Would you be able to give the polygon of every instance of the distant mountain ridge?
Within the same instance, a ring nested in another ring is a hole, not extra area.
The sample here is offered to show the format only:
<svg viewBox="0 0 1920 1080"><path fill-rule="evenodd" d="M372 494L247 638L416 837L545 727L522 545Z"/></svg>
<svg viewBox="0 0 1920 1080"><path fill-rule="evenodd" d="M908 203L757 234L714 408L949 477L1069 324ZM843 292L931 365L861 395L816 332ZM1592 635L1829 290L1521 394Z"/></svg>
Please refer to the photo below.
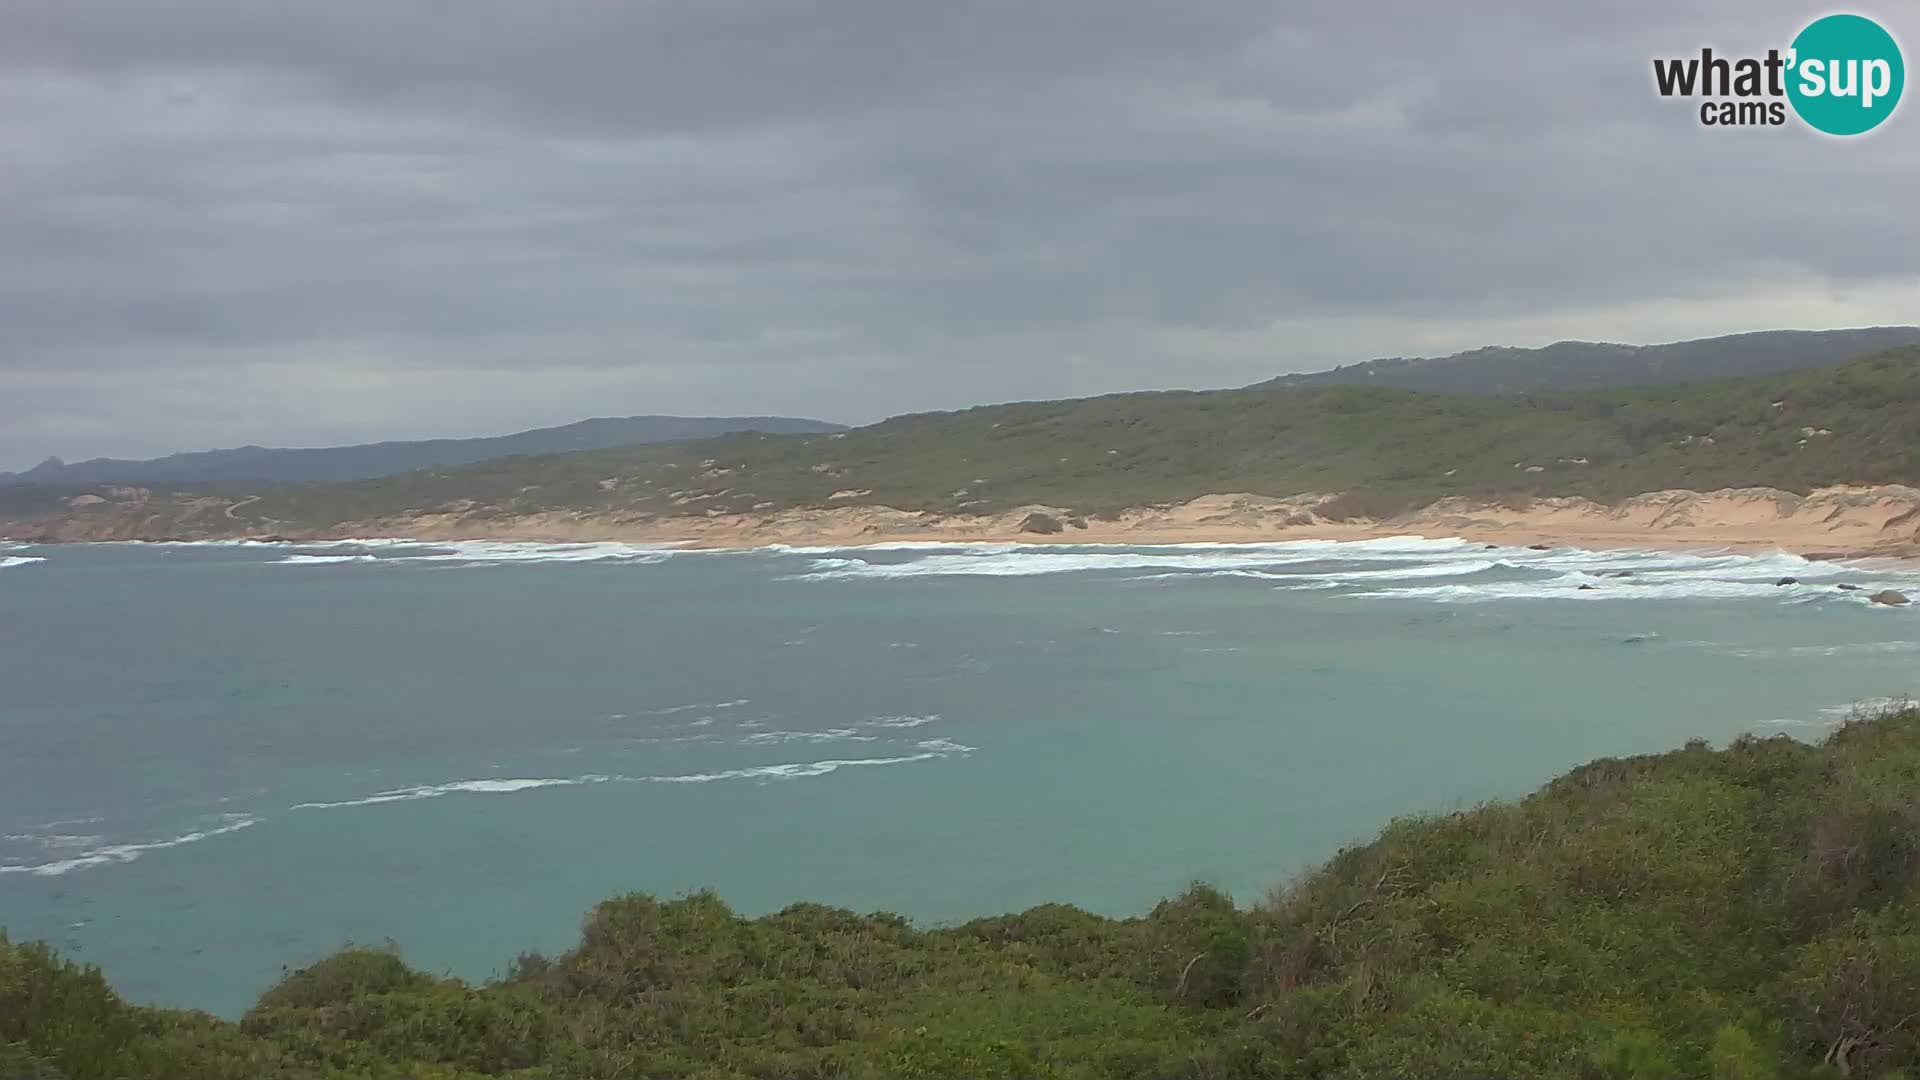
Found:
<svg viewBox="0 0 1920 1080"><path fill-rule="evenodd" d="M1285 375L1257 386L1270 388L1356 385L1432 392L1494 395L1555 392L1680 383L1801 371L1880 351L1920 344L1920 325L1816 331L1765 331L1646 346L1568 341L1537 348L1490 346L1442 357L1377 359L1318 372ZM71 463L52 458L20 473L0 473L0 485L188 485L333 483L380 478L427 468L463 467L506 457L540 455L709 438L749 431L774 435L839 433L849 428L816 420L784 417L682 417L649 415L594 419L496 437L402 441L320 448L271 448L256 446L176 454L151 460L97 459Z"/></svg>
<svg viewBox="0 0 1920 1080"><path fill-rule="evenodd" d="M1541 348L1490 346L1442 357L1377 359L1324 371L1281 376L1270 383L1283 386L1367 385L1419 391L1488 394L1517 394L1679 383L1735 377L1780 374L1817 367L1882 350L1920 344L1920 325L1819 331L1764 331L1644 346L1564 340Z"/></svg>
<svg viewBox="0 0 1920 1080"><path fill-rule="evenodd" d="M649 415L598 419L492 437L385 442L322 448L270 448L257 446L184 453L149 460L97 459L68 464L55 457L21 473L0 473L0 484L74 485L117 484L329 483L384 477L426 468L464 466L512 456L549 454L698 439L749 431L771 434L822 434L846 430L844 426L810 419L782 417L686 417Z"/></svg>

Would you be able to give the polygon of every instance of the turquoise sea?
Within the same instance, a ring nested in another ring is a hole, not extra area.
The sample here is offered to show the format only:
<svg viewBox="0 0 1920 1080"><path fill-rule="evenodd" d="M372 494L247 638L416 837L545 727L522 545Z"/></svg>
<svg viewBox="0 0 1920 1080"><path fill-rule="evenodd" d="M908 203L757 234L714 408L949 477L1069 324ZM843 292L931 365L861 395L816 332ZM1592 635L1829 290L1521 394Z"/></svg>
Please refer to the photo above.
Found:
<svg viewBox="0 0 1920 1080"><path fill-rule="evenodd" d="M963 545L688 553L616 544L0 545L0 927L98 964L130 998L235 1014L282 972L348 942L396 941L417 966L485 979L524 949L564 949L589 905L624 890L670 895L710 886L745 913L808 899L944 922L1058 899L1119 915L1204 878L1246 900L1399 816L1523 793L1577 762L1755 731L1816 738L1855 706L1920 689L1920 609L1875 607L1837 583L1920 590L1915 570L1709 553L1599 553L1407 539L1168 547Z"/></svg>

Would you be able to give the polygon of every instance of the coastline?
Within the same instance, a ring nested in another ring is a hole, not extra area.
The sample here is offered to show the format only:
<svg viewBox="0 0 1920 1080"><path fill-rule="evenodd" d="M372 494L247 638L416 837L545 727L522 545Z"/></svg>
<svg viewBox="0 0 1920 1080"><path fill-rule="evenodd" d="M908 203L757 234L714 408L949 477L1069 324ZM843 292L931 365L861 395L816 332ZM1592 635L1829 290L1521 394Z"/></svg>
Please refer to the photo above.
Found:
<svg viewBox="0 0 1920 1080"><path fill-rule="evenodd" d="M419 513L311 528L217 529L166 536L142 535L151 520L133 509L92 508L55 519L38 535L18 536L16 542L43 543L171 539L271 539L297 542L399 537L428 541L626 542L706 549L749 549L774 545L844 547L905 543L978 543L1150 545L1364 540L1407 535L1460 539L1504 546L1550 545L1596 549L1677 549L1780 550L1811 558L1920 558L1920 488L1887 485L1828 487L1802 495L1770 488L1655 491L1608 505L1577 497L1493 500L1444 499L1410 513L1378 517L1342 517L1337 496L1314 494L1277 498L1241 493L1205 495L1173 506L1144 507L1106 516L1082 516L1065 507L1030 505L987 516L903 510L871 504L785 510L766 514L646 517L610 512L557 511L515 516L481 513Z"/></svg>
<svg viewBox="0 0 1920 1080"><path fill-rule="evenodd" d="M1411 513L1381 518L1336 519L1323 512L1333 497L1318 494L1279 499L1241 493L1206 495L1176 506L1139 508L1108 517L1081 517L1064 508L1032 504L994 515L950 515L872 506L795 510L770 515L690 517L624 521L607 516L550 514L482 523L462 518L429 516L379 523L380 527L408 525L416 539L661 543L701 549L747 549L773 545L850 547L904 543L979 543L1148 545L1366 540L1408 535L1462 539L1505 546L1551 545L1592 549L1684 549L1779 550L1814 558L1920 558L1920 488L1884 486L1825 488L1803 496L1768 488L1654 492L1609 505L1574 497L1497 502L1446 499ZM1026 524L1036 514L1060 524L1056 532L1034 532Z"/></svg>

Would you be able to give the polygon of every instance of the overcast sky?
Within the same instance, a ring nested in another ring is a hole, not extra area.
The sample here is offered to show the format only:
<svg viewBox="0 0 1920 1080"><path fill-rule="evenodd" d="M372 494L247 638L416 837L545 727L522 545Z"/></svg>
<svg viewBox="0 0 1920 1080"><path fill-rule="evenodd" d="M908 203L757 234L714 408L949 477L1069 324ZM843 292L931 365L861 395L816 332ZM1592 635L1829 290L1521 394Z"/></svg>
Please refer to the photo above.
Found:
<svg viewBox="0 0 1920 1080"><path fill-rule="evenodd" d="M499 432L599 415L782 413L860 423L902 411L1136 388L1231 385L1368 358L1573 338L1649 342L1753 329L1920 322L1920 126L1913 101L1874 135L1835 141L1801 128L1702 129L1693 106L1653 94L1651 57L1782 48L1823 7L1781 0L1462 0L651 0L260 3L256 0L7 0L0 26L0 469L45 457L138 456L251 442L296 445ZM1871 14L1920 42L1920 3L1885 0Z"/></svg>

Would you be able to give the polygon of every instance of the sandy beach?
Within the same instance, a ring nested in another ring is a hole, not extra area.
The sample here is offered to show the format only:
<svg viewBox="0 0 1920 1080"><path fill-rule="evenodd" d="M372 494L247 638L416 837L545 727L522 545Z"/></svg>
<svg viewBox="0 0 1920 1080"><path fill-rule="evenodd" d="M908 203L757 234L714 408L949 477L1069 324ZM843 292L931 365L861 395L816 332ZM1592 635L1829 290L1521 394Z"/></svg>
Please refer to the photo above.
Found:
<svg viewBox="0 0 1920 1080"><path fill-rule="evenodd" d="M914 511L869 504L794 509L767 513L655 516L588 510L505 516L481 506L456 512L421 512L301 528L275 523L241 528L217 512L196 513L188 530L159 521L142 498L116 504L99 500L59 516L0 523L0 535L41 542L259 538L329 540L401 537L425 540L623 541L709 548L748 548L772 545L841 546L911 542L1096 543L1138 545L1368 539L1396 535L1456 537L1509 546L1544 545L1595 548L1706 548L1779 550L1823 558L1920 557L1920 487L1890 486L1830 486L1805 495L1764 487L1649 492L1611 505L1575 497L1494 500L1444 499L1416 511L1382 518L1347 517L1332 494L1305 494L1282 499L1243 493L1205 495L1177 505L1137 508L1106 516L1080 516L1067 507L1031 505L983 516Z"/></svg>
<svg viewBox="0 0 1920 1080"><path fill-rule="evenodd" d="M1282 499L1246 494L1210 494L1179 505L1130 510L1110 517L1079 517L1066 508L1034 505L991 515L934 514L869 505L792 510L769 514L635 518L598 514L544 514L507 518L427 513L343 524L331 529L288 535L309 540L403 535L411 538L668 543L707 548L744 548L770 545L839 546L910 542L978 542L1156 544L1261 542L1314 539L1354 540L1396 535L1458 537L1511 546L1539 544L1593 548L1715 548L1781 550L1814 557L1920 557L1920 489L1902 486L1825 488L1803 495L1767 488L1652 492L1609 505L1575 497L1493 502L1447 499L1406 515L1339 520L1322 512L1330 496L1305 495Z"/></svg>

